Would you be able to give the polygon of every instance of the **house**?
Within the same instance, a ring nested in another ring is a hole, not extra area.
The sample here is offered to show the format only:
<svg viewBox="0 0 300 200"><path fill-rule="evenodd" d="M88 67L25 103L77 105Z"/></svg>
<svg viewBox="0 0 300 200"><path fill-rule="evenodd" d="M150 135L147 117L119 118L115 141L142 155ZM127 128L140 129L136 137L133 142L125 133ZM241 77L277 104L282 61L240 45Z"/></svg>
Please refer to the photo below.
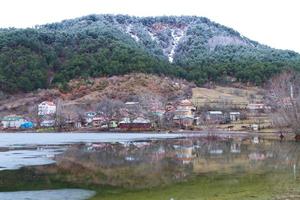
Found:
<svg viewBox="0 0 300 200"><path fill-rule="evenodd" d="M177 113L177 115L194 116L194 112L196 109L193 105L191 101L186 99L187 100L184 100L180 101L176 108L175 112L175 116Z"/></svg>
<svg viewBox="0 0 300 200"><path fill-rule="evenodd" d="M152 128L152 124L151 124L150 120L140 117L137 118L131 121L129 118L125 118L121 121L119 123L118 128L125 130L142 131L150 130Z"/></svg>
<svg viewBox="0 0 300 200"><path fill-rule="evenodd" d="M126 117L127 118L123 118L119 123L118 127L121 128L129 127L131 123L130 118Z"/></svg>
<svg viewBox="0 0 300 200"><path fill-rule="evenodd" d="M45 101L41 103L38 106L38 115L41 116L48 115L52 115L56 113L56 106L53 102L47 101Z"/></svg>
<svg viewBox="0 0 300 200"><path fill-rule="evenodd" d="M191 127L194 123L194 117L192 116L177 115L176 114L173 118L174 123L177 125L187 128L187 127Z"/></svg>
<svg viewBox="0 0 300 200"><path fill-rule="evenodd" d="M3 128L20 128L22 124L26 122L26 121L23 117L15 115L8 115L10 116L3 117L1 121Z"/></svg>
<svg viewBox="0 0 300 200"><path fill-rule="evenodd" d="M253 131L258 131L259 129L259 125L257 124L251 124L250 126Z"/></svg>
<svg viewBox="0 0 300 200"><path fill-rule="evenodd" d="M168 102L165 107L165 111L168 112L170 112L176 110L174 106L171 102Z"/></svg>
<svg viewBox="0 0 300 200"><path fill-rule="evenodd" d="M96 118L97 114L98 113L94 112L90 111L91 112L86 112L84 115L84 121L86 126L88 125L92 125L93 127L93 122L94 120L92 119ZM97 119L95 119L95 124L97 124Z"/></svg>
<svg viewBox="0 0 300 200"><path fill-rule="evenodd" d="M152 112L153 115L158 117L161 118L164 116L165 112L165 110L159 109L155 110Z"/></svg>
<svg viewBox="0 0 300 200"><path fill-rule="evenodd" d="M241 116L240 112L229 112L230 121L239 121L240 119L240 114Z"/></svg>
<svg viewBox="0 0 300 200"><path fill-rule="evenodd" d="M105 122L107 123L102 123L101 128L109 129L113 129L118 127L118 122L114 120L110 120L112 121L109 121L109 123Z"/></svg>
<svg viewBox="0 0 300 200"><path fill-rule="evenodd" d="M263 111L265 107L266 106L262 103L251 103L247 105L247 109L251 111Z"/></svg>
<svg viewBox="0 0 300 200"><path fill-rule="evenodd" d="M219 122L223 120L224 118L223 112L221 111L208 111L206 114L206 121L212 121Z"/></svg>
<svg viewBox="0 0 300 200"><path fill-rule="evenodd" d="M64 123L63 128L67 129L80 128L82 127L82 122L77 120L66 120Z"/></svg>
<svg viewBox="0 0 300 200"><path fill-rule="evenodd" d="M95 117L97 114L98 113L94 112L90 111L91 112L86 112L85 115L86 117L91 118Z"/></svg>
<svg viewBox="0 0 300 200"><path fill-rule="evenodd" d="M206 111L205 120L208 122L212 122L218 124L225 124L230 123L230 118L228 114L229 113L224 113L221 111L208 111L207 113Z"/></svg>
<svg viewBox="0 0 300 200"><path fill-rule="evenodd" d="M55 120L43 120L40 124L41 127L54 127L55 125Z"/></svg>
<svg viewBox="0 0 300 200"><path fill-rule="evenodd" d="M92 120L92 126L95 127L100 127L103 121L105 121L103 117L93 117Z"/></svg>
<svg viewBox="0 0 300 200"><path fill-rule="evenodd" d="M175 112L174 110L174 115L173 120L175 124L181 126L185 127L189 127L193 125L194 121L194 111L196 110L191 101L189 100L183 100L181 101L180 101L176 108Z"/></svg>
<svg viewBox="0 0 300 200"><path fill-rule="evenodd" d="M109 127L112 128L117 128L118 126L118 122L115 120L111 120L109 123Z"/></svg>

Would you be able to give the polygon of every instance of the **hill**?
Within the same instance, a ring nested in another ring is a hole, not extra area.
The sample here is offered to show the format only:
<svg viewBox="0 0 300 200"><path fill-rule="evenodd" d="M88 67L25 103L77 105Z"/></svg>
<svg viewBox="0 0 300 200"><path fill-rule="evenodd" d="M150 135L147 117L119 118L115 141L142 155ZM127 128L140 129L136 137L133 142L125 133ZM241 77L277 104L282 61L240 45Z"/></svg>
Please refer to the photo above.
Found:
<svg viewBox="0 0 300 200"><path fill-rule="evenodd" d="M218 109L222 108L226 109L231 108L241 109L245 109L249 103L258 102L264 102L264 96L265 92L262 88L258 87L249 87L245 86L233 87L228 87L217 86L213 88L204 88L196 87L198 88L193 88L192 93L193 93L192 97L192 101L195 105L199 107L214 108Z"/></svg>
<svg viewBox="0 0 300 200"><path fill-rule="evenodd" d="M232 29L213 22L206 18L192 16L134 17L122 15L90 15L87 16L55 23L37 26L31 29L0 29L0 90L11 93L22 91L28 92L39 88L66 87L69 80L79 77L83 78L119 75L136 72L159 74L183 78L195 82L198 86L210 81L222 83L231 82L233 76L237 81L250 82L260 85L271 76L288 67L300 69L300 55L291 51L277 50L248 39Z"/></svg>
<svg viewBox="0 0 300 200"><path fill-rule="evenodd" d="M0 101L0 116L4 116L8 114L17 114L35 116L37 112L36 110L39 103L43 101L48 100L56 102L61 101L65 109L69 109L75 112L79 109L88 110L96 110L97 104L105 98L124 101L141 101L141 98L155 98L162 103L172 101L188 98L191 98L192 94L192 89L195 85L181 79L172 79L168 77L145 74L137 73L139 74L131 74L120 76L104 77L100 78L78 79L74 79L67 83L67 91L63 91L56 89L44 89L22 94L9 95Z"/></svg>

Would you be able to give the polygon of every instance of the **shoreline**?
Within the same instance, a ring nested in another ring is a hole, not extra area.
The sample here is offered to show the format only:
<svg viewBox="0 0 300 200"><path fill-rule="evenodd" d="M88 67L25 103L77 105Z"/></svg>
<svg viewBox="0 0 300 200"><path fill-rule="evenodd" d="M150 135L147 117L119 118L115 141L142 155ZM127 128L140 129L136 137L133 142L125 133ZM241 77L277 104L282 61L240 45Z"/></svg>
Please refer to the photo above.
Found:
<svg viewBox="0 0 300 200"><path fill-rule="evenodd" d="M276 139L280 140L279 134L275 131L265 132L252 132L248 131L230 130L224 130L220 129L212 131L202 130L171 130L157 131L153 130L149 131L131 131L109 130L111 131L106 130L84 129L86 130L63 131L56 131L52 130L47 131L29 130L19 131L21 130L15 131L6 131L0 130L0 137L2 133L3 134L60 134L100 134L98 135L105 134L110 134L114 135L116 134L129 135L133 134L142 135L150 134L151 135L166 135L170 134L170 135L174 134L180 135L184 137L197 137L214 136L218 136L223 137L221 136L250 137L257 137L269 139ZM295 140L295 135L288 131L285 135L284 140Z"/></svg>

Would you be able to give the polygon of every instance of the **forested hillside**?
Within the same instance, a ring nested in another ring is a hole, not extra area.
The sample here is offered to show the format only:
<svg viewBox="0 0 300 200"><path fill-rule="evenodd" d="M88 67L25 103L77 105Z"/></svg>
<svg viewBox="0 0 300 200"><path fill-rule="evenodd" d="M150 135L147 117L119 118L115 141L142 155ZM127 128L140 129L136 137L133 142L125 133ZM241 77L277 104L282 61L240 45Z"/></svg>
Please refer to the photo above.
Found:
<svg viewBox="0 0 300 200"><path fill-rule="evenodd" d="M120 15L91 15L84 17L40 26L30 29L0 29L0 90L11 93L22 91L30 91L40 88L47 88L55 86L64 88L69 80L79 77L92 77L107 76L137 72L161 74L178 77L193 81L199 85L212 81L226 83L231 77L235 77L238 81L260 84L286 67L300 68L300 55L291 51L276 50L260 44L242 36L238 32L202 17L149 17L143 18Z"/></svg>

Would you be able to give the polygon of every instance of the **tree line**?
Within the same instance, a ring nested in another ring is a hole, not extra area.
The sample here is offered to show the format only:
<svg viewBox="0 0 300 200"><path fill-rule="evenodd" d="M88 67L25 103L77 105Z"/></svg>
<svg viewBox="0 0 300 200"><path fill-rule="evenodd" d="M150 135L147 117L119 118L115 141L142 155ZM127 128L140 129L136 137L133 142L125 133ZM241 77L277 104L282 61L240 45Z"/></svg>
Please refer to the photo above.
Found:
<svg viewBox="0 0 300 200"><path fill-rule="evenodd" d="M180 45L176 51L176 57L173 64L168 62L167 58L163 57L157 46L148 41L147 45L137 43L129 36L106 21L100 21L97 17L91 16L71 21L67 21L30 29L0 29L0 91L9 93L34 91L39 88L46 88L57 87L65 89L69 80L76 78L107 76L118 75L136 72L159 74L183 78L195 82L199 87L209 81L224 83L228 82L228 77L235 77L239 81L261 85L272 76L287 68L300 69L300 55L294 52L276 50L258 45L254 48L239 46L231 46L217 47L213 52L207 51L201 38L209 38L209 33L202 33L199 27L190 30L188 40ZM212 23L215 27L215 31L219 28L226 29L200 17L199 23ZM142 24L154 23L158 19L152 18L143 18ZM174 21L169 18L162 18L169 23L178 23L178 19ZM85 28L78 26L83 20L88 24ZM230 29L226 32L236 35L239 34ZM120 17L116 19L120 21L129 17ZM201 33L203 37L195 37ZM97 25L92 24L98 20ZM189 20L194 19L190 16ZM108 17L109 20L114 20Z"/></svg>

